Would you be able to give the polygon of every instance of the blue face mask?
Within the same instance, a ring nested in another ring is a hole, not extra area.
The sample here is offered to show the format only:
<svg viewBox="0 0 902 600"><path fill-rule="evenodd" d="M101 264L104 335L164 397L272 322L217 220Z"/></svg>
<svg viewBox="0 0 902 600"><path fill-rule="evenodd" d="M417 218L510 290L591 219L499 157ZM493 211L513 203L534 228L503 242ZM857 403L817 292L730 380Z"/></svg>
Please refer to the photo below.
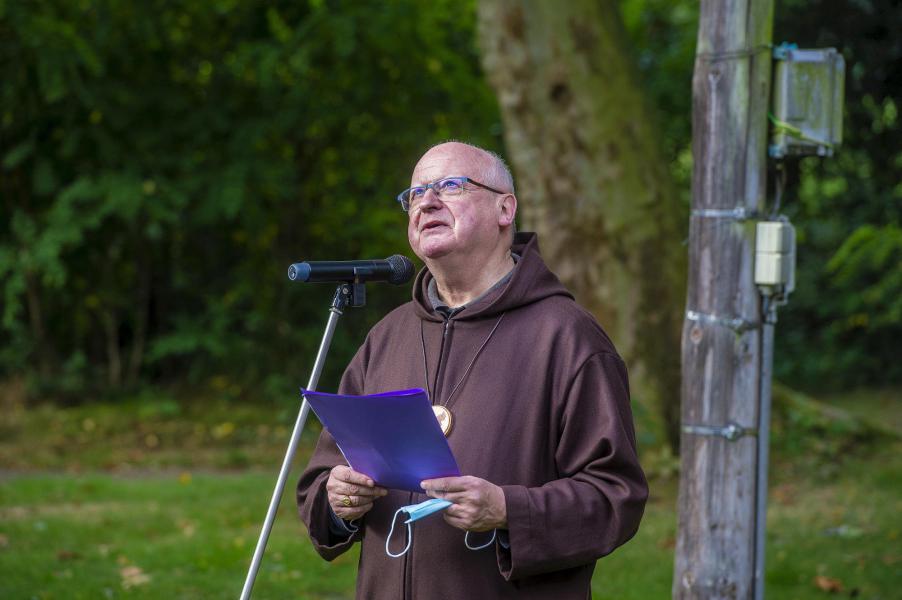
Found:
<svg viewBox="0 0 902 600"><path fill-rule="evenodd" d="M406 554L410 547L412 542L412 531L411 524L418 520L445 509L452 505L452 502L446 500L433 498L420 503L401 507L395 513L392 520L392 524L386 540L385 548L387 555L393 558L397 558ZM408 534L408 539L405 547L401 552L396 554L391 552L389 548L389 544L397 521L398 515L402 512L408 513L408 519L404 522L407 526ZM475 547L471 546L468 541L469 531L465 535L465 545L472 550L480 550L488 547L494 542L496 533L494 530L491 540L487 543L483 545Z"/></svg>
<svg viewBox="0 0 902 600"><path fill-rule="evenodd" d="M439 511L443 510L452 505L451 501L433 498L417 504L403 507L396 512L395 517L401 511L405 512L410 516L404 524L409 524Z"/></svg>

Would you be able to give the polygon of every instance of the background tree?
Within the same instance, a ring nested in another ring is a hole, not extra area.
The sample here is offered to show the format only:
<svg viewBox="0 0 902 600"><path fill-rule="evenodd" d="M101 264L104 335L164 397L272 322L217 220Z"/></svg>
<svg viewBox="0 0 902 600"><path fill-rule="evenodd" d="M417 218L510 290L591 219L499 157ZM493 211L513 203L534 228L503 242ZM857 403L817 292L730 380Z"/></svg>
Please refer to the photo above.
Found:
<svg viewBox="0 0 902 600"><path fill-rule="evenodd" d="M142 379L161 382L214 382L218 392L233 395L260 384L283 395L306 373L324 321L331 291L317 286L289 287L284 269L300 258L378 257L406 249L405 217L393 198L407 183L414 158L433 142L455 136L500 149L495 101L480 75L473 37L473 10L445 0L427 5L404 0L384 5L280 2L267 4L236 2L96 2L7 3L0 10L0 58L4 75L0 154L0 292L3 298L0 361L3 375L33 374L37 393L72 394L115 389ZM409 291L381 286L366 311L351 311L353 322L340 330L323 384L335 381L365 327L408 296Z"/></svg>
<svg viewBox="0 0 902 600"><path fill-rule="evenodd" d="M636 73L635 59L617 4L584 1L555 4L537 1L483 0L479 6L479 33L485 69L497 93L503 116L506 144L517 178L523 226L538 231L544 257L584 306L590 309L612 336L630 368L637 397L647 396L661 408L671 448L679 448L679 334L685 296L684 208L671 178L654 116Z"/></svg>
<svg viewBox="0 0 902 600"><path fill-rule="evenodd" d="M281 396L303 379L322 326L327 288L287 286L283 268L297 259L382 256L405 250L404 216L392 203L418 154L431 143L454 136L502 151L498 102L480 70L474 3L395 1L380 3L215 1L202 7L186 2L47 1L0 5L0 289L0 377L27 377L34 396L79 399L140 384L210 386L222 395ZM506 44L513 93L499 92L500 103L524 102L514 120L551 136L536 147L528 137L507 139L524 202L524 226L542 228L578 221L576 233L559 241L543 232L543 251L554 262L556 253L590 253L555 265L587 305L597 307L621 283L607 273L637 268L638 253L623 250L647 231L629 232L634 222L658 227L654 196L586 192L577 206L565 207L567 189L535 187L553 169L563 169L556 185L637 186L654 183L664 206L678 204L674 240L683 241L691 168L689 106L698 6L694 0L621 0L622 28L608 2L551 41L546 33L582 5L560 2L541 25L529 16L542 7L525 2L522 24L534 39L534 50L504 31L516 20L486 19L485 33ZM847 60L845 145L832 160L806 159L789 164L784 210L799 228L798 288L780 316L775 366L779 380L813 390L902 382L895 341L902 337L900 211L902 45L899 0L784 0L775 11L775 40L840 48ZM364 326L407 297L406 290L381 287L366 311L351 312L338 334L322 385L334 382ZM667 346L611 325L632 309L663 327L665 316L618 303L628 290L598 314L619 345L638 357L638 343L653 344L649 356L660 361ZM664 268L687 251L668 240L669 256L651 240L644 251L680 321L683 279ZM532 208L531 193L541 194L556 210ZM521 155L532 147L541 153L523 169ZM612 137L618 158L595 141ZM570 159L587 142L587 158ZM600 84L593 68L612 73Z"/></svg>

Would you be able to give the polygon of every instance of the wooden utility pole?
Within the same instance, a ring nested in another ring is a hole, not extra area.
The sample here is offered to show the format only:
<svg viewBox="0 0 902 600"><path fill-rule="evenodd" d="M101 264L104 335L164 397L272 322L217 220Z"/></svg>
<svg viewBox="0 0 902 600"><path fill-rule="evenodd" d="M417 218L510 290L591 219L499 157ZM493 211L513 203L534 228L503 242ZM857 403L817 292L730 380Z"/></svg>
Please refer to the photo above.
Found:
<svg viewBox="0 0 902 600"><path fill-rule="evenodd" d="M674 598L752 598L755 592L755 533L757 438L761 386L762 336L760 297L753 281L755 218L764 211L766 192L767 117L770 88L773 0L702 0L693 84L693 188L687 309L682 338L682 464L679 503L679 526L672 593Z"/></svg>

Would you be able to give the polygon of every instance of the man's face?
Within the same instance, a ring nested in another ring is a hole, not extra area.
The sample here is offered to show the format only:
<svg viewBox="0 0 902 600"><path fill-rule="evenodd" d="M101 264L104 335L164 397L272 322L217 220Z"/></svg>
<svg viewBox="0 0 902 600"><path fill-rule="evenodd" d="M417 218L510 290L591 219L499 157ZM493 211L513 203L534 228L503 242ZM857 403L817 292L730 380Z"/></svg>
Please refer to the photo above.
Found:
<svg viewBox="0 0 902 600"><path fill-rule="evenodd" d="M496 203L497 194L469 184L464 192L456 196L441 198L431 189L409 210L408 237L412 250L422 259L437 259L452 253L477 257L490 253L497 245L500 235ZM468 147L458 144L449 143L433 148L423 156L415 168L411 180L411 186L422 185L450 176L468 176L478 181L481 175L480 162L481 157Z"/></svg>

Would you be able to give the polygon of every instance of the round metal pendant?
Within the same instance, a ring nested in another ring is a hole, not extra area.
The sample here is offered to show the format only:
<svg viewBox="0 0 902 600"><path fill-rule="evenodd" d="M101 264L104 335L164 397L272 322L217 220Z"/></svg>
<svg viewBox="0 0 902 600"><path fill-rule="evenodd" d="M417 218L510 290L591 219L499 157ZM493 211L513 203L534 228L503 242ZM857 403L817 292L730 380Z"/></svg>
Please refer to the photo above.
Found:
<svg viewBox="0 0 902 600"><path fill-rule="evenodd" d="M452 413L445 406L437 405L433 405L432 408L441 429L445 436L449 436L453 423Z"/></svg>

